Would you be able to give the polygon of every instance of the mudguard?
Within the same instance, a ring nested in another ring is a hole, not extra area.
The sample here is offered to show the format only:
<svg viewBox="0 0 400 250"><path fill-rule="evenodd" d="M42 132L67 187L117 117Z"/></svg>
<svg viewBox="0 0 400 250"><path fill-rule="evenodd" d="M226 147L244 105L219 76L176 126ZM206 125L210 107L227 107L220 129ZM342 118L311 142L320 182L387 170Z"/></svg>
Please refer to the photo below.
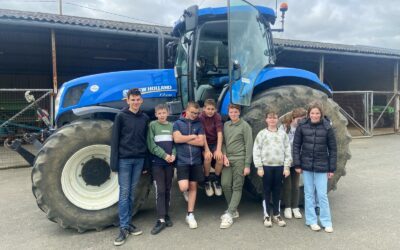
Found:
<svg viewBox="0 0 400 250"><path fill-rule="evenodd" d="M310 87L321 91L325 93L330 97L332 97L332 91L330 87L324 83L320 81L316 74L305 70L293 68L279 67L268 67L261 70L254 82L253 91L253 96L258 93L266 90L270 88L287 85L302 85ZM222 99L220 110L222 115L228 115L228 107L231 102L231 98L228 90Z"/></svg>

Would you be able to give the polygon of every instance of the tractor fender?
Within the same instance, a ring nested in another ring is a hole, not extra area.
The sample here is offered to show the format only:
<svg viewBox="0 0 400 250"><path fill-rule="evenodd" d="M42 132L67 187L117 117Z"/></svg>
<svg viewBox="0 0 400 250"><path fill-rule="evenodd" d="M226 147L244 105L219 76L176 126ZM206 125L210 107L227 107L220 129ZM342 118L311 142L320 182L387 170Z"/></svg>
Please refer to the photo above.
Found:
<svg viewBox="0 0 400 250"><path fill-rule="evenodd" d="M61 128L61 127L74 121L80 119L86 119L95 116L98 118L109 120L113 121L115 116L120 110L122 108L116 108L104 106L86 106L88 107L83 107L75 108L69 111L65 112L58 116L57 117L55 123L57 128Z"/></svg>
<svg viewBox="0 0 400 250"><path fill-rule="evenodd" d="M84 107L72 109L74 115L79 116L83 116L95 113L111 113L115 114L119 112L120 110L115 108L100 106L87 106L89 107Z"/></svg>
<svg viewBox="0 0 400 250"><path fill-rule="evenodd" d="M263 69L258 75L255 81L254 85L253 96L261 91L271 88L276 87L287 85L302 85L310 87L321 91L328 95L328 97L332 97L332 91L330 87L326 84L320 81L317 75L309 71L294 68L278 67L269 67Z"/></svg>
<svg viewBox="0 0 400 250"><path fill-rule="evenodd" d="M314 89L319 90L328 95L328 97L332 97L332 91L330 87L326 84L320 81L317 75L311 72L305 70L293 68L279 67L268 67L261 70L256 79L254 83L253 92L253 96L261 92L271 88L288 85L300 85L307 86ZM228 113L228 107L231 102L231 97L229 93L229 88L225 92L221 93L219 102L220 104L219 109L221 114L226 116Z"/></svg>

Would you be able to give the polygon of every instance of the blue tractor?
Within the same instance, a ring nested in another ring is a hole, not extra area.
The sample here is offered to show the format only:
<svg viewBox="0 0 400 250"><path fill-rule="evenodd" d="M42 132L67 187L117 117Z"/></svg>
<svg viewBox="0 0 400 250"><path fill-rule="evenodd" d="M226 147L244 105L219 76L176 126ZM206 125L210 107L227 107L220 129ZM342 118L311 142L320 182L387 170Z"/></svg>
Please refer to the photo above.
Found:
<svg viewBox="0 0 400 250"><path fill-rule="evenodd" d="M46 141L36 157L32 173L33 191L39 207L46 213L48 218L64 228L74 228L81 232L93 229L100 230L105 227L118 224L118 179L116 173L111 172L109 165L111 130L115 114L125 105L124 94L130 88L140 88L144 99L143 110L153 117L155 104L166 103L170 106L172 120L179 116L188 101L196 100L200 103L209 98L216 99L221 114L226 117L228 104L233 103L242 105L242 117L252 125L254 135L264 127L264 113L266 108L276 108L280 114L285 114L297 107L305 107L309 102L317 99L321 101L336 131L339 151L338 168L335 178L329 185L330 189L334 189L339 177L345 174L345 164L350 155L348 154L350 137L346 129L347 121L340 113L338 105L331 100L332 93L330 88L319 80L315 74L299 69L274 67L276 56L272 38L272 27L276 18L275 12L270 8L254 6L243 0L228 1L228 7L198 9L197 5L188 8L174 27L172 34L178 39L168 45L169 56L176 58L174 69L137 70L93 75L83 77L64 83L56 99L56 123L57 129ZM147 197L151 186L150 177L143 174L135 198L135 212L143 204ZM255 194L259 194L263 191L260 179L253 171L246 181L246 189Z"/></svg>

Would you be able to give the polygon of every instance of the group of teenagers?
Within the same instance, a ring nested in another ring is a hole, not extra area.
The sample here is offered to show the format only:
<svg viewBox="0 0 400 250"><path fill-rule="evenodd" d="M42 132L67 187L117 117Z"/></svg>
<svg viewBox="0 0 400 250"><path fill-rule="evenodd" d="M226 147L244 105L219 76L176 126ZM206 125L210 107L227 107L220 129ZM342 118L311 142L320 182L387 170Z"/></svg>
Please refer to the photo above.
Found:
<svg viewBox="0 0 400 250"><path fill-rule="evenodd" d="M211 99L205 101L201 112L197 102L189 102L180 118L172 124L167 119L169 114L168 105L160 104L155 107L156 120L152 121L140 108L143 102L139 89L130 89L126 95L128 106L116 115L112 133L110 166L113 172L117 172L120 189L118 207L119 211L120 231L113 245L122 245L129 235L139 235L143 232L131 223L135 189L139 181L141 174L150 170L155 188L157 220L150 234L157 234L167 227L172 227L173 223L169 215L172 181L175 169L179 188L187 202L187 212L185 220L189 227L194 230L198 226L194 213L198 183L204 183L204 188L207 196L224 194L227 204L227 208L221 217L220 229L230 228L239 215L238 208L241 198L245 176L250 175L250 168L254 166L263 183L263 223L265 227L272 227L273 222L282 227L286 225L280 214L280 201L282 188L285 207L284 218L302 218L299 207L299 186L300 174L303 174L305 223L313 230L319 231L318 217L322 227L330 234L333 230L327 192L328 178L332 178L336 169L337 148L333 129L330 121L325 117L320 103L314 102L309 105L308 110L301 108L294 109L280 126L278 113L273 110L266 111L265 117L266 127L258 133L253 143L252 129L246 121L240 118L241 107L231 103L228 108L229 120L223 123L220 115L217 111L215 101ZM151 169L144 168L145 158L151 153ZM212 164L214 168L214 178L209 178Z"/></svg>

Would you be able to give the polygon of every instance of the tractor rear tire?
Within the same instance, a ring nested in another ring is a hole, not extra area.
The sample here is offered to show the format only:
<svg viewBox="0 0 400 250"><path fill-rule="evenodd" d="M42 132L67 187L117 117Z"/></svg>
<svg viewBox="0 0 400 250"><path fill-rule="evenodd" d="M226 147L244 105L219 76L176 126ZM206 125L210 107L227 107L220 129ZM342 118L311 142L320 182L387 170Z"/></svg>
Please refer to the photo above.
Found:
<svg viewBox="0 0 400 250"><path fill-rule="evenodd" d="M49 137L37 155L32 172L32 190L40 209L45 212L49 220L57 223L64 228L73 228L81 232L94 229L99 231L106 227L119 224L118 213L118 197L119 193L118 174L111 171L109 166L110 158L110 147L112 128L112 122L107 120L81 120L64 126ZM151 185L151 181L149 175L142 175L140 182L137 186L134 204L134 214L147 199Z"/></svg>
<svg viewBox="0 0 400 250"><path fill-rule="evenodd" d="M302 107L306 109L309 103L316 100L320 101L323 105L324 113L331 121L335 132L338 150L337 169L333 178L328 181L328 190L335 190L339 179L346 174L345 166L347 161L351 156L349 149L349 144L351 140L351 136L347 130L347 120L339 111L339 106L323 92L305 86L295 85L288 85L269 89L255 95L250 106L243 109L243 118L251 125L253 132L253 138L255 138L259 131L265 127L265 113L267 109L273 109L277 111L279 115L283 116L295 108ZM252 167L251 172L246 181L245 188L251 193L260 198L263 192L262 182L261 178L257 175L254 167ZM302 205L303 198L301 191L300 202Z"/></svg>

